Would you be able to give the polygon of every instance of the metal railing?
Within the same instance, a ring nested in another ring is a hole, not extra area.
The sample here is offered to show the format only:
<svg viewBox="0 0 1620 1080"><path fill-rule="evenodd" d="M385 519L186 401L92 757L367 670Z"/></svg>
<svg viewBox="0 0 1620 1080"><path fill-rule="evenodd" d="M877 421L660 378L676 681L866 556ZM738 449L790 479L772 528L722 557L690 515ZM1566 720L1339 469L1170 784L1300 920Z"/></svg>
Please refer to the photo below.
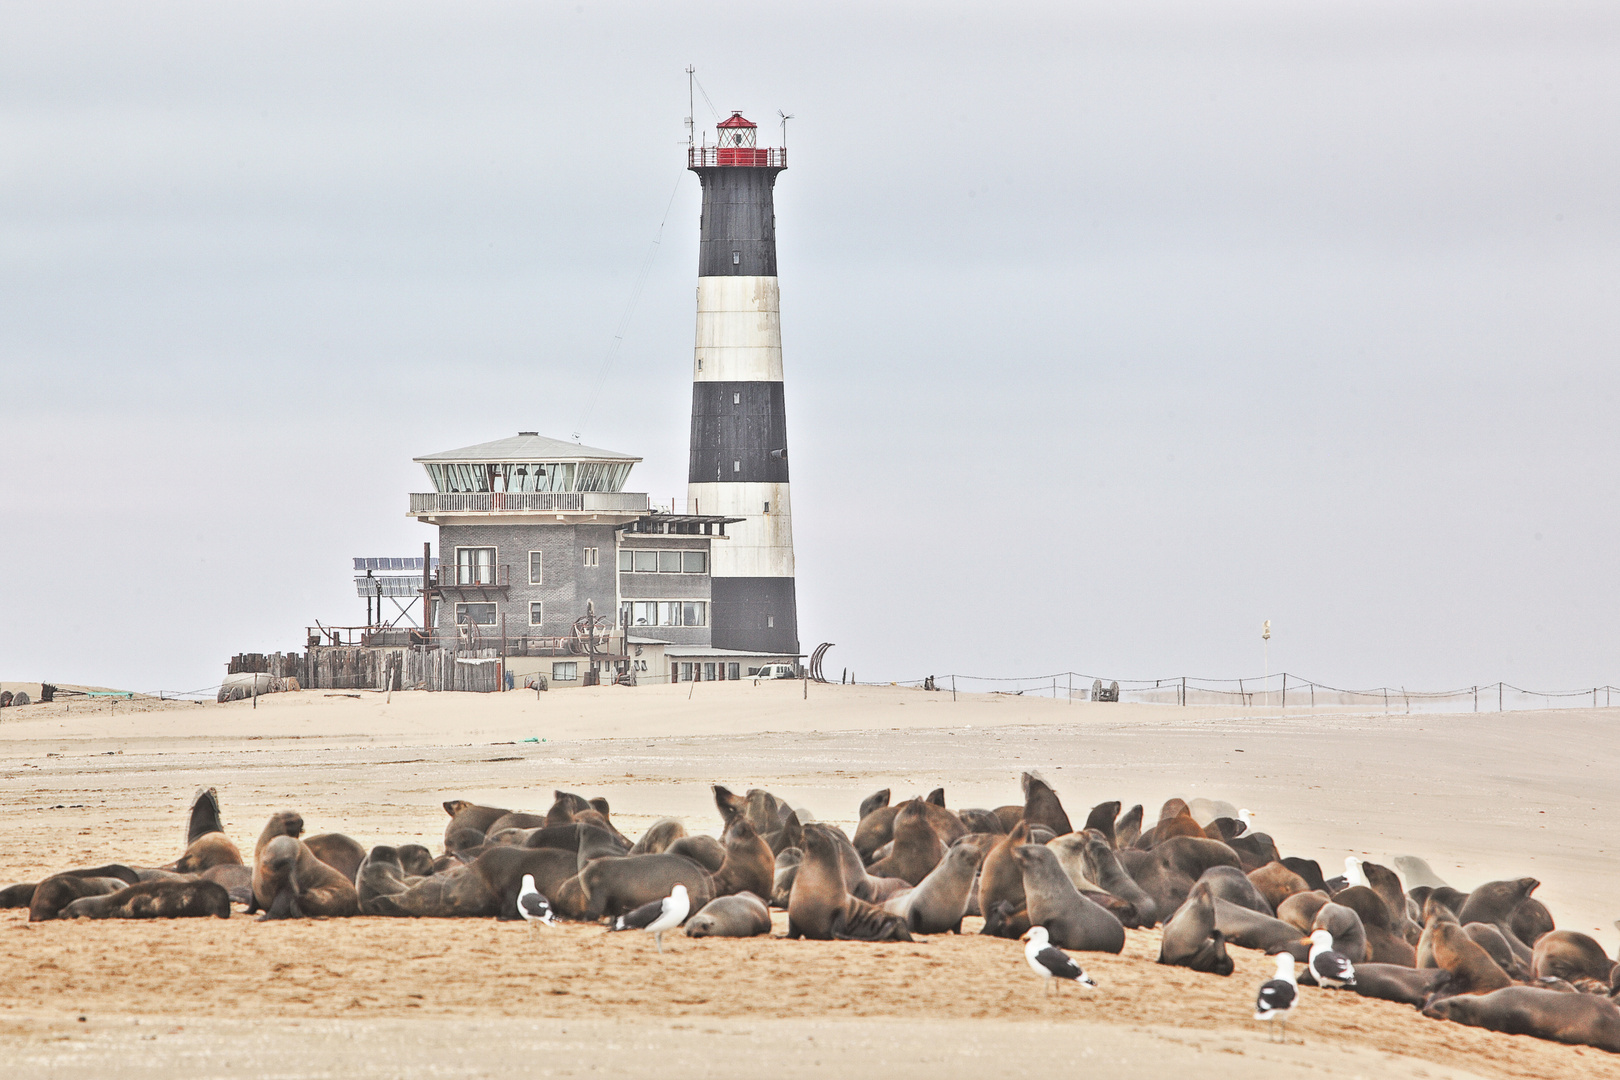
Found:
<svg viewBox="0 0 1620 1080"><path fill-rule="evenodd" d="M744 167L764 167L787 168L785 147L758 148L752 147L690 147L688 153L688 168L737 166Z"/></svg>
<svg viewBox="0 0 1620 1080"><path fill-rule="evenodd" d="M436 573L435 584L441 588L504 588L510 585L510 565L455 565L441 564Z"/></svg>
<svg viewBox="0 0 1620 1080"><path fill-rule="evenodd" d="M649 507L646 493L616 492L433 492L410 494L410 514L548 512L596 512L645 513Z"/></svg>

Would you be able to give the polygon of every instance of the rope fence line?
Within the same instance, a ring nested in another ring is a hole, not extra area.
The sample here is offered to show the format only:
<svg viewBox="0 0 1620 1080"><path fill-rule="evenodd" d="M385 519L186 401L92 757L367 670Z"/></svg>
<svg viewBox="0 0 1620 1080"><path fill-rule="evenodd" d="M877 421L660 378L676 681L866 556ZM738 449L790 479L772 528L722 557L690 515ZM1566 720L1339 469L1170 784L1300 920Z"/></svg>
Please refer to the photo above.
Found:
<svg viewBox="0 0 1620 1080"><path fill-rule="evenodd" d="M989 692L1017 696L1046 696L1067 701L1114 701L1186 705L1209 704L1238 704L1263 707L1380 706L1387 712L1441 711L1440 706L1459 706L1478 713L1483 703L1488 711L1565 707L1577 704L1589 707L1608 707L1620 701L1620 688L1609 684L1569 690L1535 690L1500 681L1443 690L1429 690L1384 686L1367 689L1344 688L1283 672L1256 678L1208 678L1185 676L1155 679L1108 679L1075 670L1023 677L976 676L957 673L886 682L857 683L849 673L845 677L854 685L897 685L952 692L970 689L966 684L996 684Z"/></svg>

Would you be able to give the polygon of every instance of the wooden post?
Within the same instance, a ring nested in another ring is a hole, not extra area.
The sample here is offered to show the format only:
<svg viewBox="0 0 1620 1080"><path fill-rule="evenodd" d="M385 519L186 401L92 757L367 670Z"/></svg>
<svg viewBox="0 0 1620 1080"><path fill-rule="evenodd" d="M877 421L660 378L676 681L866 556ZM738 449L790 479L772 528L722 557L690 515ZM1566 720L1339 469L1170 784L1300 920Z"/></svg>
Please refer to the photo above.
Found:
<svg viewBox="0 0 1620 1080"><path fill-rule="evenodd" d="M1184 675L1181 679L1181 691L1180 695L1181 699L1180 703L1184 708L1186 705L1186 678Z"/></svg>
<svg viewBox="0 0 1620 1080"><path fill-rule="evenodd" d="M1499 681L1499 713L1503 711L1503 683Z"/></svg>
<svg viewBox="0 0 1620 1080"><path fill-rule="evenodd" d="M952 690L952 698L953 702L957 702L956 687L956 678L954 674L951 676Z"/></svg>
<svg viewBox="0 0 1620 1080"><path fill-rule="evenodd" d="M504 661L506 657L506 631L505 620L506 614L503 610L500 615L500 646L497 654L498 658L496 667L497 671L497 692L505 692L505 684Z"/></svg>
<svg viewBox="0 0 1620 1080"><path fill-rule="evenodd" d="M1067 703L1071 706L1073 701L1072 692L1072 687L1073 673L1069 672L1067 675L1067 686L1066 690L1067 696Z"/></svg>
<svg viewBox="0 0 1620 1080"><path fill-rule="evenodd" d="M1286 672L1282 672L1282 685L1281 708L1285 710L1286 706L1287 676Z"/></svg>

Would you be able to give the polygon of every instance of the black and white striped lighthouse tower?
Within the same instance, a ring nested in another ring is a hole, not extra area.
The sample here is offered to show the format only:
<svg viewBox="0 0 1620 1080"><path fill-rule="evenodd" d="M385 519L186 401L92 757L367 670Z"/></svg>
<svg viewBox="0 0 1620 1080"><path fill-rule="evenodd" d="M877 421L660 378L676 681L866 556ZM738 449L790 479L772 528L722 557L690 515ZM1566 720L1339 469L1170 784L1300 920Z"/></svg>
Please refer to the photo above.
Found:
<svg viewBox="0 0 1620 1080"><path fill-rule="evenodd" d="M799 653L773 204L774 182L786 165L784 147L758 147L756 125L735 112L717 125L717 144L689 147L689 168L697 173L703 188L688 496L695 512L743 519L728 529L730 539L711 548L711 640L714 647L782 655Z"/></svg>

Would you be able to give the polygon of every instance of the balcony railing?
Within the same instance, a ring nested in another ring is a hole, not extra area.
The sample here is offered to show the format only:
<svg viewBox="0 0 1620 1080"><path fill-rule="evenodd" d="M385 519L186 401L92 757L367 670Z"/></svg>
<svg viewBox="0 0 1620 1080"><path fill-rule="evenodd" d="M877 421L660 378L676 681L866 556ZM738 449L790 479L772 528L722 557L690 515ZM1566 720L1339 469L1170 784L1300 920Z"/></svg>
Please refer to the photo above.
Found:
<svg viewBox="0 0 1620 1080"><path fill-rule="evenodd" d="M583 513L597 512L616 513L645 513L649 507L646 493L613 492L434 492L410 494L410 515L454 514L484 514L538 512Z"/></svg>
<svg viewBox="0 0 1620 1080"><path fill-rule="evenodd" d="M726 166L786 168L786 147L757 148L751 147L709 147L689 147L689 168Z"/></svg>
<svg viewBox="0 0 1620 1080"><path fill-rule="evenodd" d="M435 583L442 588L507 588L510 583L510 565L453 565L440 563L435 575Z"/></svg>

